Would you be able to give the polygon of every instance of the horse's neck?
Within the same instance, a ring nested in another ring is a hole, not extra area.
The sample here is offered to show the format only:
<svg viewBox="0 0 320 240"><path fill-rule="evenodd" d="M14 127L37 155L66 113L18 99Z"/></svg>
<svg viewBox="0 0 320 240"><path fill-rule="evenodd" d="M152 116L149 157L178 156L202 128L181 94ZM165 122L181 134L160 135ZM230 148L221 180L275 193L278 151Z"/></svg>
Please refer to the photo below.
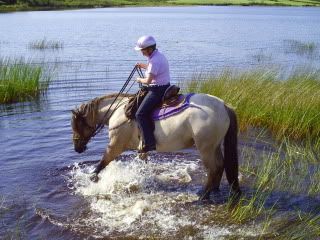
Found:
<svg viewBox="0 0 320 240"><path fill-rule="evenodd" d="M121 107L128 102L126 97L118 97L116 101L113 100L115 100L115 96L114 98L110 98L104 99L99 103L97 118L97 122L99 123L103 123L104 124L109 125L109 120L112 114L115 112L116 108L120 108Z"/></svg>

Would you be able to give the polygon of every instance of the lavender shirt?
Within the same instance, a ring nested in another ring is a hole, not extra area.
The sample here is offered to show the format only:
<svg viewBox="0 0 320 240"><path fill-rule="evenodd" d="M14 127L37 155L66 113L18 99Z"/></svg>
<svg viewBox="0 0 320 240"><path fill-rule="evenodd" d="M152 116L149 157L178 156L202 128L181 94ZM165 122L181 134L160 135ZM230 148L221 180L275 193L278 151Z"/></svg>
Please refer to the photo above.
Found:
<svg viewBox="0 0 320 240"><path fill-rule="evenodd" d="M151 55L148 59L148 66L146 72L147 77L150 73L155 77L152 80L150 85L165 85L170 83L170 79L169 66L168 62L165 56L156 49Z"/></svg>

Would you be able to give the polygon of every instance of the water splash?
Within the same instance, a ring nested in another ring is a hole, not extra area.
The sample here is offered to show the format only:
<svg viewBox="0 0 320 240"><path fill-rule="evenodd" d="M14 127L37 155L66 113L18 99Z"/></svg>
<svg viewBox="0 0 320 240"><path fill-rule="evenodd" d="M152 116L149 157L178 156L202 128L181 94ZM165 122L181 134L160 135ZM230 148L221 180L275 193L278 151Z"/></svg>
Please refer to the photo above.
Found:
<svg viewBox="0 0 320 240"><path fill-rule="evenodd" d="M202 188L203 178L207 175L198 157L187 158L183 155L161 156L159 160L153 155L147 163L128 154L117 161L111 162L100 174L100 181L96 183L90 182L89 176L94 166L80 166L76 163L72 168L69 181L75 194L82 196L89 201L90 213L82 222L87 226L91 226L99 236L114 236L155 237L182 236L196 236L209 239L213 236L218 239L224 236L229 236L231 231L228 227L219 227L218 224L205 223L204 219L208 218L215 209L216 205L202 205L196 204L198 197L197 192Z"/></svg>

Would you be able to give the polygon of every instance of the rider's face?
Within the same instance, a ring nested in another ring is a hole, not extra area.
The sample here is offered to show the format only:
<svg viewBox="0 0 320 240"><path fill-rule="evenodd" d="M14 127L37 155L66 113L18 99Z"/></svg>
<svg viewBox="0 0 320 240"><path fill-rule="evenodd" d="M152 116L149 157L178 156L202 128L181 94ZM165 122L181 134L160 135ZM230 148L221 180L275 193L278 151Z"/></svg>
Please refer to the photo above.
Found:
<svg viewBox="0 0 320 240"><path fill-rule="evenodd" d="M141 51L143 55L144 56L149 57L152 53L153 49L152 51L152 48L148 47L149 48L142 49Z"/></svg>

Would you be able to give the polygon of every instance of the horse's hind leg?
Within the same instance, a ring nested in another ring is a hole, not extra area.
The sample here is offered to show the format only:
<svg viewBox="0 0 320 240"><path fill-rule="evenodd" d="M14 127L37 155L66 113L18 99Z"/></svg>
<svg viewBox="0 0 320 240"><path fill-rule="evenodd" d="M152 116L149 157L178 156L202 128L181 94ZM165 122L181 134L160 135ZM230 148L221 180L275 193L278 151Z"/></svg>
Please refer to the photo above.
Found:
<svg viewBox="0 0 320 240"><path fill-rule="evenodd" d="M219 189L223 173L224 169L223 162L223 157L221 149L221 146L218 146L216 149L215 154L217 163L216 168L216 173L212 180L213 190L214 191L219 191Z"/></svg>
<svg viewBox="0 0 320 240"><path fill-rule="evenodd" d="M221 150L218 151L217 148L219 148L220 149L220 145L216 148L212 147L214 146L209 146L202 148L199 149L201 157L201 158L206 168L207 168L208 174L207 182L204 189L204 192L200 198L200 200L208 199L210 194L212 190L216 190L219 189L223 171L223 159L221 153Z"/></svg>

